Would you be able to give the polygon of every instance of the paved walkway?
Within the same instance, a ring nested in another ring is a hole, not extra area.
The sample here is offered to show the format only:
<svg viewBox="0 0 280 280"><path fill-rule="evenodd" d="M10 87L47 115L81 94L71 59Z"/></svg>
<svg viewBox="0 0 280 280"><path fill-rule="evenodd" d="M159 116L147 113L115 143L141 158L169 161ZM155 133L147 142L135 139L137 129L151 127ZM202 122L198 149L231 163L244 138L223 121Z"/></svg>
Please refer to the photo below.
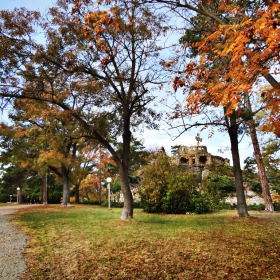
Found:
<svg viewBox="0 0 280 280"><path fill-rule="evenodd" d="M20 209L25 208L32 207L32 205L16 205L12 206L6 206L0 207L0 280L19 280L21 274L25 269L25 260L23 255L23 251L27 244L27 238L18 228L11 225L7 222L7 215L11 215Z"/></svg>

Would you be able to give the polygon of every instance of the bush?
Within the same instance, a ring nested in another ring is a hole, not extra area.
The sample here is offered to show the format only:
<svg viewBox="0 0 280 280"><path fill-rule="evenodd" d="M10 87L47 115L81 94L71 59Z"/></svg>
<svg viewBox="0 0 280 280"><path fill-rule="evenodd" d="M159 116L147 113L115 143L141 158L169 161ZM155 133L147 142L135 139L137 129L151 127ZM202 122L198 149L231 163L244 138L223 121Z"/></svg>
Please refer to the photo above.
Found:
<svg viewBox="0 0 280 280"><path fill-rule="evenodd" d="M213 206L213 210L230 210L235 209L235 205L232 205L231 203L223 201L221 201L219 202L214 204Z"/></svg>
<svg viewBox="0 0 280 280"><path fill-rule="evenodd" d="M210 177L210 181L216 184L222 196L225 196L230 193L236 191L236 189L234 181L225 176L217 175L212 176L214 177Z"/></svg>
<svg viewBox="0 0 280 280"><path fill-rule="evenodd" d="M251 184L251 188L249 188L253 191L258 193L262 193L262 187L260 182L252 182Z"/></svg>
<svg viewBox="0 0 280 280"><path fill-rule="evenodd" d="M247 208L249 210L253 210L260 211L265 210L265 205L263 204L251 204L253 205L248 205Z"/></svg>
<svg viewBox="0 0 280 280"><path fill-rule="evenodd" d="M273 185L271 189L279 194L280 194L280 187L276 185Z"/></svg>
<svg viewBox="0 0 280 280"><path fill-rule="evenodd" d="M162 213L162 212L170 214L184 214L188 212L203 213L209 212L211 208L211 203L207 196L201 196L199 189L198 178L196 174L186 172L183 167L171 163L166 155L160 153L155 162L146 167L143 173L140 192L142 206L144 211L150 213Z"/></svg>
<svg viewBox="0 0 280 280"><path fill-rule="evenodd" d="M187 212L191 212L194 211L194 205L192 201L193 186L197 186L197 176L193 174L182 174L170 174L168 182L168 189L165 195L162 199L162 211L169 214L183 214Z"/></svg>
<svg viewBox="0 0 280 280"><path fill-rule="evenodd" d="M7 197L7 195L0 192L0 202L4 203L8 201L9 201L9 197Z"/></svg>
<svg viewBox="0 0 280 280"><path fill-rule="evenodd" d="M161 204L151 200L146 200L142 202L143 210L144 212L151 213L161 213L162 211Z"/></svg>
<svg viewBox="0 0 280 280"><path fill-rule="evenodd" d="M276 202L272 203L274 204L274 210L276 211L280 211L280 202Z"/></svg>
<svg viewBox="0 0 280 280"><path fill-rule="evenodd" d="M110 206L116 208L123 208L124 204L123 202L119 202L111 201ZM141 203L139 202L134 202L133 204L134 208L142 208ZM108 202L104 202L100 205L103 207L108 207Z"/></svg>
<svg viewBox="0 0 280 280"><path fill-rule="evenodd" d="M99 205L99 201L97 200L85 200L87 201L80 202L80 204L93 205Z"/></svg>
<svg viewBox="0 0 280 280"><path fill-rule="evenodd" d="M204 196L194 196L192 199L192 200L194 207L194 213L199 214L209 213L211 210L211 202Z"/></svg>

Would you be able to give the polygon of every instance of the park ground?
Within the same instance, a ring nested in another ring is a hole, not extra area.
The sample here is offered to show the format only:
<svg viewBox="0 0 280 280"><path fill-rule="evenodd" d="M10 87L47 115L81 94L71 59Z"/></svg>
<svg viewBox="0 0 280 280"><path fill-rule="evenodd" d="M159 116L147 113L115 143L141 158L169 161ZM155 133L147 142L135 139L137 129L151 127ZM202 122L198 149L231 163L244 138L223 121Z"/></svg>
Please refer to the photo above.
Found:
<svg viewBox="0 0 280 280"><path fill-rule="evenodd" d="M126 221L119 220L122 209L109 209L97 206L75 205L71 207L61 207L53 205L47 206L36 206L18 211L16 215L12 216L10 222L21 228L28 237L29 245L25 248L26 268L21 279L162 279L280 279L280 213L250 212L250 218L236 218L236 211L221 211L205 215L165 215L143 213L141 209L135 209L134 219Z"/></svg>

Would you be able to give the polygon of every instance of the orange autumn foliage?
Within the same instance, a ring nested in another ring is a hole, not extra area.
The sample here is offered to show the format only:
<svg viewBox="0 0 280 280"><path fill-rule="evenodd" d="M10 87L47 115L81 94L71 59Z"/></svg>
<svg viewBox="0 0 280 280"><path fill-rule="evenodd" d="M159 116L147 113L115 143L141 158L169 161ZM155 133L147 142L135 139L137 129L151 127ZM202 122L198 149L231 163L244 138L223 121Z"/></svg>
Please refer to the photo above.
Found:
<svg viewBox="0 0 280 280"><path fill-rule="evenodd" d="M273 70L278 74L280 47L279 43L280 35L280 4L276 1L266 1L266 4L259 7L256 14L249 16L247 11L242 7L235 3L239 1L221 1L219 8L219 14L228 16L229 20L223 24L219 22L206 26L200 40L186 42L183 49L194 48L199 56L199 61L195 62L191 60L187 63L184 72L174 78L174 89L184 86L188 92L187 106L192 114L198 112L201 105L210 104L215 107L220 106L227 107L227 115L242 106L244 95L251 93L257 92L265 77ZM266 92L263 100L270 114L264 126L268 131L273 131L280 137L279 99L280 91L280 86L276 82L271 90ZM209 6L213 5L209 2Z"/></svg>
<svg viewBox="0 0 280 280"><path fill-rule="evenodd" d="M93 161L96 169L95 172L94 172L90 174L83 180L82 181L79 189L80 193L80 197L86 197L91 199L92 200L98 200L99 198L99 194L98 192L100 183L105 182L107 177L112 177L112 176L109 171L108 165L115 166L116 166L116 163L111 158L109 153L104 151L103 149L99 148L96 152L92 157L92 161Z"/></svg>

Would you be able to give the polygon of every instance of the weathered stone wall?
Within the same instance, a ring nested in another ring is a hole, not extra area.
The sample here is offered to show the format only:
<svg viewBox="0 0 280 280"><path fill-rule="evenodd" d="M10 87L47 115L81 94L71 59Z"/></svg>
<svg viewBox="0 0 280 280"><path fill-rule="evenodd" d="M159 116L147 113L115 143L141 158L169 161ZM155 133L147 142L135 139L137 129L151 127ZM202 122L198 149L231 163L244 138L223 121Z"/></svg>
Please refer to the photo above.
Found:
<svg viewBox="0 0 280 280"><path fill-rule="evenodd" d="M205 146L181 146L178 151L178 154L172 157L172 161L178 164L187 165L185 166L201 165L203 166L213 164L230 164L230 163L229 159L220 157L221 156L215 156L209 153L208 154L207 147Z"/></svg>
<svg viewBox="0 0 280 280"><path fill-rule="evenodd" d="M251 190L250 189L250 185L245 182L244 185L245 194L246 202L247 205L252 205L257 204L255 205L265 204L263 197L259 194L258 193ZM233 205L233 204L237 204L237 202L236 193L231 193L225 200L225 202L227 202Z"/></svg>

